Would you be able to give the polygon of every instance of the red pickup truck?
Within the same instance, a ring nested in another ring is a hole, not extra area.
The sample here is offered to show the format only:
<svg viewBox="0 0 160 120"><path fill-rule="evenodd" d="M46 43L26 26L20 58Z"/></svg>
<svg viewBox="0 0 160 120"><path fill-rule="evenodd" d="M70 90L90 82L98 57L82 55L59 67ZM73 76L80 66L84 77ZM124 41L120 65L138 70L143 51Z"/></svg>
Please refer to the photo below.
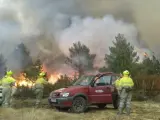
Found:
<svg viewBox="0 0 160 120"><path fill-rule="evenodd" d="M84 112L90 105L95 105L99 107L100 108L106 108L104 107L108 104L113 104L114 108L117 109L118 107L118 95L117 90L114 86L113 84L115 80L119 78L119 74L116 74L111 72L107 72L105 73L101 73L94 75L84 75L77 80L73 85L68 87L59 89L51 92L49 97L48 100L50 105L53 106L58 109L62 109L64 108L71 109L73 112L78 113Z"/></svg>

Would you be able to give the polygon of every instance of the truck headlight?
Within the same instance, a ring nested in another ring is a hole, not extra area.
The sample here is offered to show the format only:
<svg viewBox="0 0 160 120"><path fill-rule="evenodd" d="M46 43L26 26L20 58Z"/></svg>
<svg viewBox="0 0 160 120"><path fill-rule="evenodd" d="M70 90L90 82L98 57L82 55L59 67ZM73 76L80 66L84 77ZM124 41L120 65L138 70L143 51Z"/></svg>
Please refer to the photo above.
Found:
<svg viewBox="0 0 160 120"><path fill-rule="evenodd" d="M64 97L68 97L69 95L69 93L61 93L61 96Z"/></svg>

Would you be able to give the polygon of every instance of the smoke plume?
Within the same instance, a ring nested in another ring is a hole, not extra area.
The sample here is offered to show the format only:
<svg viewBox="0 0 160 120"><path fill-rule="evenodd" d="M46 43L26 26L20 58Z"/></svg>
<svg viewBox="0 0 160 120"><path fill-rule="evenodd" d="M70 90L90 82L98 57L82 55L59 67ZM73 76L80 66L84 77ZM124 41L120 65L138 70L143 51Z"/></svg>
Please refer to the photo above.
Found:
<svg viewBox="0 0 160 120"><path fill-rule="evenodd" d="M97 55L96 64L102 66L100 63L103 64L104 54L108 53L108 47L112 45L112 41L118 33L123 33L129 42L136 47L136 49L140 54L147 50L149 51L151 50L158 54L158 48L159 29L158 24L160 24L159 17L160 19L159 10L159 0L149 1L151 0L143 0L139 1L137 0L131 1L123 0L119 1L115 0L109 1L111 0L0 0L0 50L1 52L7 60L7 67L11 69L13 65L17 65L16 69L22 69L22 65L17 63L23 63L23 59L17 60L11 58L10 55L16 54L13 52L19 43L24 43L30 51L31 56L33 60L40 57L43 62L54 71L55 69L62 68L68 69L68 66L64 65L64 56L68 54L68 49L72 44L74 42L80 41L86 45L90 48L92 53L96 53Z"/></svg>
<svg viewBox="0 0 160 120"><path fill-rule="evenodd" d="M96 54L97 56L96 63L97 65L102 67L104 64L104 55L105 53L109 53L109 47L113 44L111 43L115 40L115 36L117 36L119 32L120 33L125 34L125 36L129 42L133 45L134 45L138 46L137 37L137 30L134 25L130 24L128 24L120 20L116 20L111 16L106 16L102 18L95 18L89 17L81 19L82 18L73 18L71 21L71 26L65 29L61 32L59 40L60 42L60 46L61 50L65 50L64 51L67 56L69 54L67 49L73 45L73 43L80 41L84 44L88 46L90 48L91 52Z"/></svg>

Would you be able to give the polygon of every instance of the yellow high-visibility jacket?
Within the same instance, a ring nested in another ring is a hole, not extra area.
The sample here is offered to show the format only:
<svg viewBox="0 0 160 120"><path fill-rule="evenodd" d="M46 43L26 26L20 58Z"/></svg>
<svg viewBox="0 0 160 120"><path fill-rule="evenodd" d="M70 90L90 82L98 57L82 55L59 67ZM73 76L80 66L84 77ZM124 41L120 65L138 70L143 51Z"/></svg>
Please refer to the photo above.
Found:
<svg viewBox="0 0 160 120"><path fill-rule="evenodd" d="M117 79L115 82L116 89L117 88L119 88L120 79Z"/></svg>
<svg viewBox="0 0 160 120"><path fill-rule="evenodd" d="M49 83L42 77L41 77L37 79L35 83L36 84L44 84L42 85Z"/></svg>
<svg viewBox="0 0 160 120"><path fill-rule="evenodd" d="M33 90L37 89L40 88L38 89L43 89L44 88L44 84L45 84L49 83L42 77L40 77L36 80L35 85L33 88Z"/></svg>
<svg viewBox="0 0 160 120"><path fill-rule="evenodd" d="M119 84L119 85L121 88L124 87L133 87L134 86L134 82L133 82L132 78L128 77L129 76L125 76L121 78Z"/></svg>
<svg viewBox="0 0 160 120"><path fill-rule="evenodd" d="M9 76L5 76L4 79L3 77L1 82L3 87L11 87L16 81L13 77Z"/></svg>

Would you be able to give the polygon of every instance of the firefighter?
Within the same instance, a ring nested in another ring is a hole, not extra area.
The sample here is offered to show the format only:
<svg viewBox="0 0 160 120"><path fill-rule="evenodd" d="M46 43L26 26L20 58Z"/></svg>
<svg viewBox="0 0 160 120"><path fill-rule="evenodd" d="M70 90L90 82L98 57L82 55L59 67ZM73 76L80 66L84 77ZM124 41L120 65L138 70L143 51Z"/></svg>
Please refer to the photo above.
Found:
<svg viewBox="0 0 160 120"><path fill-rule="evenodd" d="M43 71L41 74L40 72L38 79L36 80L34 88L34 92L36 96L36 105L37 107L40 103L43 97L43 93L44 85L45 84L49 83L45 80L45 74Z"/></svg>
<svg viewBox="0 0 160 120"><path fill-rule="evenodd" d="M11 104L10 105L12 108L14 104L11 103L15 103L14 100L15 100L14 95L15 95L17 91L17 87L15 86L14 86L10 89L12 89L10 102Z"/></svg>
<svg viewBox="0 0 160 120"><path fill-rule="evenodd" d="M16 80L12 77L13 73L12 71L7 71L6 75L3 79L2 77L2 89L3 87L2 92L2 106L5 107L9 107L10 106L11 96L12 91L12 87L16 85L15 84Z"/></svg>
<svg viewBox="0 0 160 120"><path fill-rule="evenodd" d="M129 71L127 70L126 69L123 73L123 77L121 78L119 83L120 91L120 101L118 114L120 114L118 115L122 114L123 109L126 108L127 115L130 115L131 104L132 94L132 89L134 85L133 81L130 77L129 75Z"/></svg>

